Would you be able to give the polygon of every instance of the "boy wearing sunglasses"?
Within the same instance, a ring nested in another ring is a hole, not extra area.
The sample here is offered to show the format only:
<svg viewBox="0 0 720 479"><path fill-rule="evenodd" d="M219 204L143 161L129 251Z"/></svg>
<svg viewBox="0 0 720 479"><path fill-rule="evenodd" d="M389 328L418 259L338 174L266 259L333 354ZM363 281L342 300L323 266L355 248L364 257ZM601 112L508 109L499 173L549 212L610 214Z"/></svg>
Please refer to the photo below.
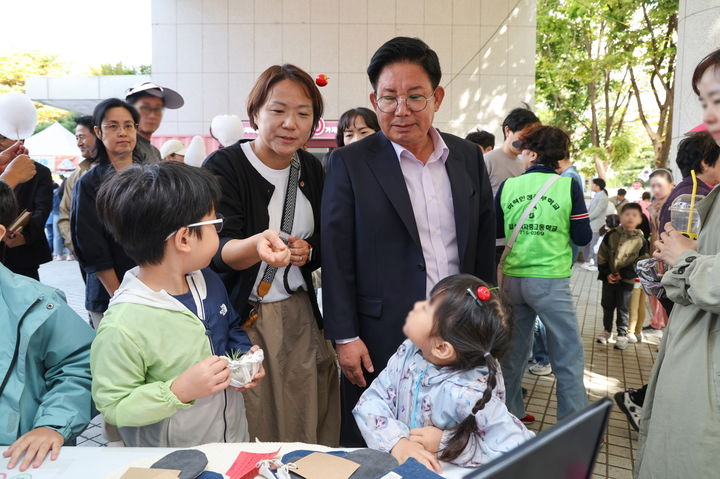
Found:
<svg viewBox="0 0 720 479"><path fill-rule="evenodd" d="M93 398L106 421L117 426L125 445L139 447L188 447L211 442L241 442L249 440L242 390L255 387L264 374L262 369L244 389L229 388L231 377L225 353L249 351L251 345L219 276L207 268L219 245L218 233L224 220L214 212L221 194L214 176L204 170L173 162L164 162L156 165L132 167L115 176L102 186L96 199L99 218L138 266L128 272L111 300L92 347ZM274 232L267 231L239 242L232 250L238 257L229 260L287 265L290 251Z"/></svg>

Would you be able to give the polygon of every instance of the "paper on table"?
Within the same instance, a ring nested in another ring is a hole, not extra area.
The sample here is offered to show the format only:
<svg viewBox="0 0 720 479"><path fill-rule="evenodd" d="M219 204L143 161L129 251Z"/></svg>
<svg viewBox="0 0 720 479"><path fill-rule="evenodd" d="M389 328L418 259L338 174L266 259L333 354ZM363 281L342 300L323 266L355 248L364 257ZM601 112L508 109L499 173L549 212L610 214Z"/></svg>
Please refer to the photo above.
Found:
<svg viewBox="0 0 720 479"><path fill-rule="evenodd" d="M131 467L127 471L120 479L177 479L181 471L179 470L158 469L142 468Z"/></svg>
<svg viewBox="0 0 720 479"><path fill-rule="evenodd" d="M261 461L267 459L271 459L277 456L280 450L279 448L275 452L267 453L252 453L243 451L239 453L236 459L226 474L231 479L244 479L247 477L255 477L258 470L257 464ZM250 473L254 473L251 476Z"/></svg>
<svg viewBox="0 0 720 479"><path fill-rule="evenodd" d="M307 479L348 479L361 465L347 459L328 454L320 453L313 453L294 462L297 467L293 472Z"/></svg>

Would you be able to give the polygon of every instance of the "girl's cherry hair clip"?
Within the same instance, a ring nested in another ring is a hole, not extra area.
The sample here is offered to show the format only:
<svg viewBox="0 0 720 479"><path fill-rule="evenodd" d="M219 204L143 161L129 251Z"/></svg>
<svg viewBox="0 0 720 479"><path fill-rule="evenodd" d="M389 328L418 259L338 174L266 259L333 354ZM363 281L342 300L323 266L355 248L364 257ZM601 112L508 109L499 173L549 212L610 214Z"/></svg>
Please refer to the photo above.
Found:
<svg viewBox="0 0 720 479"><path fill-rule="evenodd" d="M465 289L467 292L473 299L478 305L482 305L482 302L488 301L491 297L491 291L498 289L498 287L489 288L486 286L480 286L474 291L470 288Z"/></svg>

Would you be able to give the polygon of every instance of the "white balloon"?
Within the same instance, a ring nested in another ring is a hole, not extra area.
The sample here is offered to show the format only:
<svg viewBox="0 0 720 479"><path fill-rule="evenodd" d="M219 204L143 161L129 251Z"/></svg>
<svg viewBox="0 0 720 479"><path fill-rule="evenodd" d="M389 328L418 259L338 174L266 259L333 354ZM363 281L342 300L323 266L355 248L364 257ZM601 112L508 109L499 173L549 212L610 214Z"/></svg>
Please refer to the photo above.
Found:
<svg viewBox="0 0 720 479"><path fill-rule="evenodd" d="M244 132L244 127L242 121L237 115L231 114L226 114L224 115L218 115L213 118L211 122L211 131L213 136L220 142L223 147L228 146L243 138Z"/></svg>
<svg viewBox="0 0 720 479"><path fill-rule="evenodd" d="M0 96L0 135L13 140L24 139L28 138L33 135L37 122L37 111L29 96L18 92L11 92Z"/></svg>
<svg viewBox="0 0 720 479"><path fill-rule="evenodd" d="M204 160L205 160L206 156L205 144L203 138L200 136L194 136L191 141L188 147L184 157L184 163L190 165L190 166L201 167Z"/></svg>

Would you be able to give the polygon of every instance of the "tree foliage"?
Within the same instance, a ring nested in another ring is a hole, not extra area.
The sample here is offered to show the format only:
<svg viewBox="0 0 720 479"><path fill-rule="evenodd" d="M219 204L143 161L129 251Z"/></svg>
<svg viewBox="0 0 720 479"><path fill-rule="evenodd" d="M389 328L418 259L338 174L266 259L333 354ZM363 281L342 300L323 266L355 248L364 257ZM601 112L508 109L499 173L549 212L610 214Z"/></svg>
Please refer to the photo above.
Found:
<svg viewBox="0 0 720 479"><path fill-rule="evenodd" d="M605 177L608 168L621 169L632 157L652 143L656 165L666 165L669 148L674 77L674 57L676 37L678 0L539 0L537 17L538 55L536 70L537 100L544 119L567 130L572 135L575 158L592 160L598 176ZM628 125L632 121L642 121L647 137L637 136Z"/></svg>
<svg viewBox="0 0 720 479"><path fill-rule="evenodd" d="M26 52L0 55L0 94L7 93L12 91L25 92L25 83L28 76L59 76L68 74L67 66L58 60L57 56ZM35 102L38 112L38 125L36 133L48 126L54 121L58 121L66 127L73 118L72 114L65 110ZM70 130L74 132L74 123Z"/></svg>
<svg viewBox="0 0 720 479"><path fill-rule="evenodd" d="M147 65L133 66L125 65L121 62L114 64L102 64L96 68L91 68L91 74L96 76L103 75L126 75L147 74L151 74L151 66Z"/></svg>

